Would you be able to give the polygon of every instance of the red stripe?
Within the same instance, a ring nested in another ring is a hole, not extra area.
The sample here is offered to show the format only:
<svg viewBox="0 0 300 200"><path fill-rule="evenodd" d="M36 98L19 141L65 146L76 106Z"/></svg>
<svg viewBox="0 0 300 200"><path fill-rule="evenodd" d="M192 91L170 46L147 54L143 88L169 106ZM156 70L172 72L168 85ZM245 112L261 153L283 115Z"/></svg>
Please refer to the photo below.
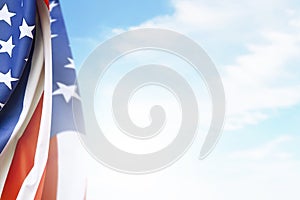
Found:
<svg viewBox="0 0 300 200"><path fill-rule="evenodd" d="M84 199L85 200L86 200L87 192L87 183L85 186Z"/></svg>
<svg viewBox="0 0 300 200"><path fill-rule="evenodd" d="M47 164L46 169L47 169L46 173L44 186L41 200L56 200L57 193L58 173L58 149L57 140L56 136L55 136L51 138L50 142L50 146Z"/></svg>
<svg viewBox="0 0 300 200"><path fill-rule="evenodd" d="M41 180L35 197L35 200L56 200L57 193L58 173L58 160L57 141L56 136L51 139L50 144L49 154L46 167L45 169Z"/></svg>
<svg viewBox="0 0 300 200"><path fill-rule="evenodd" d="M43 102L43 98L42 96L33 115L27 127L17 144L13 159L9 171L3 190L1 197L1 200L11 200L16 199L23 182L28 174L32 168L34 164L34 160L37 143L39 132L41 117Z"/></svg>
<svg viewBox="0 0 300 200"><path fill-rule="evenodd" d="M45 168L40 182L39 186L37 190L37 192L34 199L36 200L40 200L42 196L44 187L45 179L46 172L46 168Z"/></svg>
<svg viewBox="0 0 300 200"><path fill-rule="evenodd" d="M44 0L44 1L48 8L49 8L49 0Z"/></svg>

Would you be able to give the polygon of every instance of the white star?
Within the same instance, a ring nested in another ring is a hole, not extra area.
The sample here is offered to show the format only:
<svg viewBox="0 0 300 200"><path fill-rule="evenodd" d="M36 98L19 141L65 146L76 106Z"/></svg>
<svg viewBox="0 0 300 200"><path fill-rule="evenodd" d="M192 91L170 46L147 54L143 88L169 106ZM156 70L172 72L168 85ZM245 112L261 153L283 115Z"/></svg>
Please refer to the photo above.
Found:
<svg viewBox="0 0 300 200"><path fill-rule="evenodd" d="M0 40L0 46L1 44L0 53L8 53L11 58L12 54L12 51L15 46L14 44L13 46L12 40L12 36L6 41L4 41Z"/></svg>
<svg viewBox="0 0 300 200"><path fill-rule="evenodd" d="M58 34L52 34L51 37L51 39L58 37Z"/></svg>
<svg viewBox="0 0 300 200"><path fill-rule="evenodd" d="M57 19L53 19L50 15L50 22L51 24L56 21L57 21Z"/></svg>
<svg viewBox="0 0 300 200"><path fill-rule="evenodd" d="M73 59L69 58L67 58L69 62L68 64L64 66L66 68L75 69L75 65Z"/></svg>
<svg viewBox="0 0 300 200"><path fill-rule="evenodd" d="M0 12L0 21L3 20L8 24L11 26L11 17L15 16L17 14L15 13L9 12L7 5L6 3L1 9Z"/></svg>
<svg viewBox="0 0 300 200"><path fill-rule="evenodd" d="M27 62L28 60L28 58L25 58L24 61Z"/></svg>
<svg viewBox="0 0 300 200"><path fill-rule="evenodd" d="M60 88L53 92L53 95L63 95L64 98L67 103L71 100L72 97L79 99L80 99L79 95L76 92L77 86L75 85L70 85L68 86L62 83L58 82L57 81L57 85Z"/></svg>
<svg viewBox="0 0 300 200"><path fill-rule="evenodd" d="M4 104L0 102L0 110L3 108L5 104Z"/></svg>
<svg viewBox="0 0 300 200"><path fill-rule="evenodd" d="M4 74L0 72L0 83L4 83L11 91L12 87L11 83L12 81L16 81L19 79L15 78L12 78L11 75L11 70L10 70L5 74Z"/></svg>
<svg viewBox="0 0 300 200"><path fill-rule="evenodd" d="M33 36L32 31L34 30L35 26L33 25L34 26L29 26L24 18L23 19L22 24L23 25L19 26L20 34L19 40L20 39L27 36L28 37L32 39L33 39Z"/></svg>
<svg viewBox="0 0 300 200"><path fill-rule="evenodd" d="M53 1L54 2L51 2L49 6L50 12L54 9L52 8L55 8L58 4L57 3Z"/></svg>

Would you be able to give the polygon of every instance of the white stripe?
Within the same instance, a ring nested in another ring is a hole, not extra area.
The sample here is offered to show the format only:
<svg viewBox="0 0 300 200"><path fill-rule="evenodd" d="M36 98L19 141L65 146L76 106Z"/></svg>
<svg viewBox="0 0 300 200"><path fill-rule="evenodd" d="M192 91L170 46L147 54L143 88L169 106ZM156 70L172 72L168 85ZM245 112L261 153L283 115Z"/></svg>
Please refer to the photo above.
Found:
<svg viewBox="0 0 300 200"><path fill-rule="evenodd" d="M44 75L42 71L44 55L43 48L43 41L41 37L41 32L37 30L36 34L35 49L32 59L31 68L26 87L24 97L23 103L23 107L18 121L9 140L7 144L0 155L0 164L1 162L0 169L0 194L2 193L5 182L13 157L17 143L20 138L24 132L32 116L41 97L43 90L44 79Z"/></svg>
<svg viewBox="0 0 300 200"><path fill-rule="evenodd" d="M44 94L44 98L42 112L41 121L35 156L34 163L33 167L24 181L17 197L17 200L33 200L35 196L47 162L50 138L51 125L52 105L52 53L51 44L50 21L49 12L43 0L38 0L37 3L38 7L38 11L40 19L44 42L45 62L45 77Z"/></svg>
<svg viewBox="0 0 300 200"><path fill-rule="evenodd" d="M87 174L86 176L86 165L87 161L83 160L89 157L87 152L82 145L79 137L77 132L71 131L64 131L66 132L61 132L57 134L58 148L58 181L57 200L63 200L67 199L78 200L83 200L85 195Z"/></svg>

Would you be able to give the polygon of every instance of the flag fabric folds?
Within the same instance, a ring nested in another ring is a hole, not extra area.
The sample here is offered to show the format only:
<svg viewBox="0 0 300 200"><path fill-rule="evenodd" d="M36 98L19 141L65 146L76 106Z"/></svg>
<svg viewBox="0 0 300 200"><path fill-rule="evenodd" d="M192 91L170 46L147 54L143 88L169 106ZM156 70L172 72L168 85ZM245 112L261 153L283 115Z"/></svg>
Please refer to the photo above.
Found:
<svg viewBox="0 0 300 200"><path fill-rule="evenodd" d="M4 0L0 0L0 200L18 199L22 200L33 199L59 199L59 183L62 179L59 172L60 166L60 149L59 135L66 133L84 132L83 125L74 122L74 115L81 115L80 98L76 82L76 73L62 14L58 0ZM76 194L76 199L84 199L85 192L83 187L81 194ZM65 193L64 197L69 197Z"/></svg>

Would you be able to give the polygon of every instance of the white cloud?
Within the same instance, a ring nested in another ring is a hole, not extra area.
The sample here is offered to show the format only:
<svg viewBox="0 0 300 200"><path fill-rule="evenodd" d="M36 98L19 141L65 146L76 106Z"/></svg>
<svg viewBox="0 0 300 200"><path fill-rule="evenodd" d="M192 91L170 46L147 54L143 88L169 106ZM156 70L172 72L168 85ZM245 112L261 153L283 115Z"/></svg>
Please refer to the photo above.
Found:
<svg viewBox="0 0 300 200"><path fill-rule="evenodd" d="M263 34L263 38L265 39L265 44L254 44L248 45L249 53L236 57L234 65L225 66L223 75L227 98L229 119L227 129L231 129L235 127L242 127L245 125L250 124L254 121L258 122L267 118L268 110L273 109L284 108L296 105L300 102L300 84L297 80L296 82L291 81L297 79L298 71L289 65L291 61L299 60L300 42L300 35L277 32L268 32ZM248 121L249 117L254 119Z"/></svg>
<svg viewBox="0 0 300 200"><path fill-rule="evenodd" d="M287 159L292 157L293 156L289 153L282 150L282 146L288 143L293 140L292 136L284 135L269 141L261 146L251 149L246 150L242 150L235 152L233 152L228 156L232 159L257 160L270 159Z"/></svg>
<svg viewBox="0 0 300 200"><path fill-rule="evenodd" d="M203 46L218 66L223 79L227 98L227 123L225 127L226 130L232 130L255 124L269 118L273 109L287 108L295 105L300 102L300 83L298 78L300 71L292 65L292 62L300 61L299 55L300 49L300 31L296 28L298 23L297 9L293 8L292 4L287 1L276 0L276 1L267 0L259 1L240 1L230 0L225 2L217 1L173 0L174 12L172 15L159 16L153 19L147 21L138 26L127 28L134 29L142 27L156 27L172 29L186 34ZM114 32L122 33L122 29L115 29Z"/></svg>
<svg viewBox="0 0 300 200"><path fill-rule="evenodd" d="M180 27L180 31L191 31L196 29L201 30L211 30L220 29L220 27L224 27L229 22L234 20L236 16L237 16L235 12L232 12L232 8L224 9L225 4L210 6L200 1L173 1L175 11L173 15L161 16L155 18L145 22L140 26L149 27L157 26L166 28L177 29Z"/></svg>

